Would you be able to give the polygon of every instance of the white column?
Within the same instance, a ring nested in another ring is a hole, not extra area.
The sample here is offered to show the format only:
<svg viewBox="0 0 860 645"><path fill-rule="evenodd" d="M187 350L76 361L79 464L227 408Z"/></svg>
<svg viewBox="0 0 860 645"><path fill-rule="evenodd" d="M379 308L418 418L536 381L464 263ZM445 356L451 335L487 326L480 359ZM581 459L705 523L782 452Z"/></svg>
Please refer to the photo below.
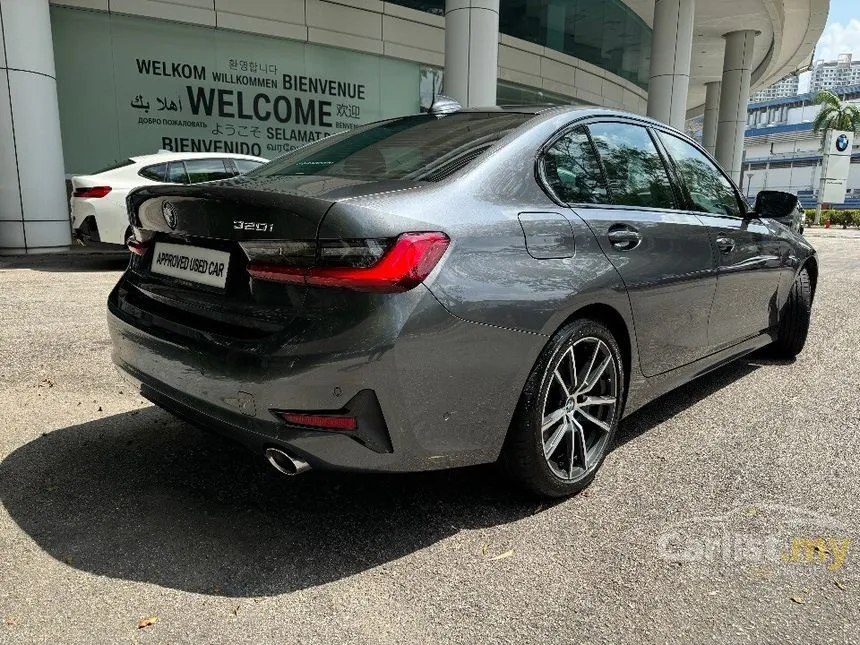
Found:
<svg viewBox="0 0 860 645"><path fill-rule="evenodd" d="M740 182L744 140L744 136L750 92L751 71L755 37L758 32L751 30L730 32L724 36L726 43L718 119L718 126L715 157L736 182Z"/></svg>
<svg viewBox="0 0 860 645"><path fill-rule="evenodd" d="M459 102L463 107L484 106L494 106L496 102L498 67L499 0L446 0L445 13L445 58L444 93Z"/></svg>
<svg viewBox="0 0 860 645"><path fill-rule="evenodd" d="M707 151L713 155L715 151L717 136L718 122L719 104L721 89L721 83L718 81L705 83L706 95L702 137L703 137L703 146Z"/></svg>
<svg viewBox="0 0 860 645"><path fill-rule="evenodd" d="M68 205L66 200L64 168L48 0L0 0L0 254L52 252L65 250L71 244Z"/></svg>
<svg viewBox="0 0 860 645"><path fill-rule="evenodd" d="M686 117L691 58L695 4L694 0L656 0L654 12L653 32L647 114L680 130L684 129Z"/></svg>

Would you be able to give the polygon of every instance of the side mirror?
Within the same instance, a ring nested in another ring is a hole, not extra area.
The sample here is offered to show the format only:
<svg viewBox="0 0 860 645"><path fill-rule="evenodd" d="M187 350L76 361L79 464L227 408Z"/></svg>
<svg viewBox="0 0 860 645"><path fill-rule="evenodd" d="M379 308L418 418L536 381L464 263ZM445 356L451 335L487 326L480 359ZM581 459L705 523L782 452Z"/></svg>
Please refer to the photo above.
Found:
<svg viewBox="0 0 860 645"><path fill-rule="evenodd" d="M754 212L758 216L777 219L787 217L793 214L798 204L798 198L794 194L777 191L770 191L766 190L758 193L755 203Z"/></svg>

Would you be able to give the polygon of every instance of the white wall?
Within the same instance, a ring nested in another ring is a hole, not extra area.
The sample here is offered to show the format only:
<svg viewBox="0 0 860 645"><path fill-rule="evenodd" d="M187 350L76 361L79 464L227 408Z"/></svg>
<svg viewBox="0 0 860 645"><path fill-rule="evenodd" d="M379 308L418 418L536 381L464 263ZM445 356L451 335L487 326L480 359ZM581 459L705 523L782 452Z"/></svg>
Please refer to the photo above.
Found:
<svg viewBox="0 0 860 645"><path fill-rule="evenodd" d="M444 67L444 18L378 0L163 0L50 0L53 4L150 17L293 39L383 55L440 67ZM589 63L550 49L501 34L499 40L498 79L556 93L580 101L645 114L648 94L636 85Z"/></svg>

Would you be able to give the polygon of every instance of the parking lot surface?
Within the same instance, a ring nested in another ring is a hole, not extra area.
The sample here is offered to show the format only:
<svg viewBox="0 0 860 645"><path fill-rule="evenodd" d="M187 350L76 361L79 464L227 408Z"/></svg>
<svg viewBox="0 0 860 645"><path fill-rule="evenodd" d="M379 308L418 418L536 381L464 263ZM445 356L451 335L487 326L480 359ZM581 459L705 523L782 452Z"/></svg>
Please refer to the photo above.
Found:
<svg viewBox="0 0 860 645"><path fill-rule="evenodd" d="M297 478L283 478L256 456L175 419L142 400L113 370L104 316L105 300L125 261L102 254L0 260L0 643L481 643L860 642L860 236L848 231L808 231L820 254L821 274L808 347L791 365L754 355L668 395L622 422L616 444L592 487L576 498L548 504L520 495L491 466L421 475L381 476L313 472Z"/></svg>

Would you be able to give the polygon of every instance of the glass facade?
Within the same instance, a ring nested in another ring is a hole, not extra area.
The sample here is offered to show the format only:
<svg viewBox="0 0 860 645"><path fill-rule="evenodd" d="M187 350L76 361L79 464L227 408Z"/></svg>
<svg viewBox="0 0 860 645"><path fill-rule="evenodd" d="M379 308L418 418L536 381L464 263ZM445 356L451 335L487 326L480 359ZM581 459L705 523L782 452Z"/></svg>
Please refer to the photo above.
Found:
<svg viewBox="0 0 860 645"><path fill-rule="evenodd" d="M585 104L582 102L572 98L538 88L525 86L505 81L497 81L497 105L501 106L526 105L560 105ZM425 66L420 69L420 112L427 112L436 96L443 93L444 70Z"/></svg>
<svg viewBox="0 0 860 645"><path fill-rule="evenodd" d="M273 158L333 133L385 118L414 113L419 110L420 66L416 63L314 44L147 18L51 6L51 23L57 75L57 88L66 172L80 175L117 160L158 151L222 153L238 153Z"/></svg>
<svg viewBox="0 0 860 645"><path fill-rule="evenodd" d="M500 32L565 53L595 65L648 90L652 31L636 13L620 0L503 0L500 4ZM444 0L395 0L394 3L438 15L444 15Z"/></svg>

